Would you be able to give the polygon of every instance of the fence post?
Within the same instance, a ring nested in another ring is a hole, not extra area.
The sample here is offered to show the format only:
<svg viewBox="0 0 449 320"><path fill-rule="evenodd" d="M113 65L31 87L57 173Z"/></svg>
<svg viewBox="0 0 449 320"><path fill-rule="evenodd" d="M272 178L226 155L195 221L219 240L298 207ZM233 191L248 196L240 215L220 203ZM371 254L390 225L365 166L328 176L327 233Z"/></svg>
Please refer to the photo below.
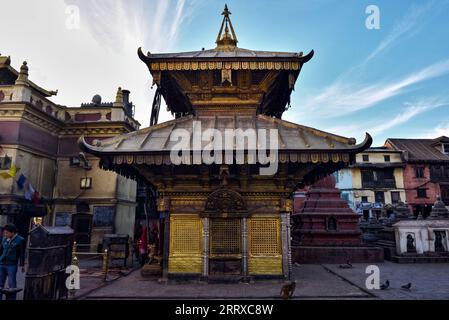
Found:
<svg viewBox="0 0 449 320"><path fill-rule="evenodd" d="M107 277L109 269L109 251L107 249L104 251L103 258L103 277L104 275L103 281L107 281Z"/></svg>
<svg viewBox="0 0 449 320"><path fill-rule="evenodd" d="M77 245L76 240L73 244L72 253L72 257L71 264L78 267L79 266L79 262L76 253L77 255ZM76 293L76 289L70 289L69 292L70 296L73 297L74 297Z"/></svg>

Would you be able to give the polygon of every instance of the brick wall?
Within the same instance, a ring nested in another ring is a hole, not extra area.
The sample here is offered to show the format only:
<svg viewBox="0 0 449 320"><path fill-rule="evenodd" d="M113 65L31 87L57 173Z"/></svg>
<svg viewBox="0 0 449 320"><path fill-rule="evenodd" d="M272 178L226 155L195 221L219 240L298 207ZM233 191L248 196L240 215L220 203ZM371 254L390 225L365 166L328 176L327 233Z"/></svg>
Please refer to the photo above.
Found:
<svg viewBox="0 0 449 320"><path fill-rule="evenodd" d="M339 264L346 263L348 260L352 263L378 263L384 261L384 252L382 248L376 247L316 247L312 246L308 247L304 246L300 246L296 247L292 247L292 261L297 263L308 264L324 263L331 264Z"/></svg>
<svg viewBox="0 0 449 320"><path fill-rule="evenodd" d="M424 178L416 178L415 167L420 165L407 164L407 165L404 171L404 183L406 191L406 200L409 205L419 205L417 204L426 205L433 205L437 198L440 194L440 189L438 184L433 183L429 182L430 180L430 173L429 166L424 166ZM427 189L427 198L418 198L416 188L423 188Z"/></svg>

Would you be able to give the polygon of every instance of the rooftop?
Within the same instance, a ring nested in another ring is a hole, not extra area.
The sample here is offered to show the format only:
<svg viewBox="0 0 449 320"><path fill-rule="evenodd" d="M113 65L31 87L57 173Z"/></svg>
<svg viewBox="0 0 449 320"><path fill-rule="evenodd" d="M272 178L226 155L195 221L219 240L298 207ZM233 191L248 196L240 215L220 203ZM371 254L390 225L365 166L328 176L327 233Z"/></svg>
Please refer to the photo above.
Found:
<svg viewBox="0 0 449 320"><path fill-rule="evenodd" d="M396 150L400 150L406 153L404 155L407 161L414 161L423 162L427 161L432 162L449 162L449 154L443 153L441 144L445 143L449 143L449 138L444 136L434 139L405 139L391 138L387 140L386 144L389 145Z"/></svg>
<svg viewBox="0 0 449 320"><path fill-rule="evenodd" d="M205 116L199 117L189 116L167 122L131 133L108 139L97 141L90 145L81 139L80 143L90 153L124 154L170 153L178 142L170 139L173 131L180 129L187 130L191 136L195 120L200 122L202 135L207 129L216 129L221 132L223 137L226 129L240 129L244 132L248 129L277 129L279 133L279 139L278 143L280 151L291 151L314 152L326 151L331 152L350 152L361 151L371 144L372 140L368 133L364 142L356 146L356 139L342 137L312 128L273 118L262 115L253 116L234 116L220 115L218 116ZM203 141L202 150L208 145L209 141ZM188 149L193 149L191 144ZM258 141L254 144L259 146Z"/></svg>

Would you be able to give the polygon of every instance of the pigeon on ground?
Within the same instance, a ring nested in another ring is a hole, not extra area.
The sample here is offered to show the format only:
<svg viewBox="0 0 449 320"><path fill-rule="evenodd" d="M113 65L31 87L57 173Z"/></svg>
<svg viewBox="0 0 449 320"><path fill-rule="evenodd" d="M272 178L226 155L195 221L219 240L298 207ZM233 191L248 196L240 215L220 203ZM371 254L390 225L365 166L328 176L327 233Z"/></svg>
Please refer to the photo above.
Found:
<svg viewBox="0 0 449 320"><path fill-rule="evenodd" d="M412 283L409 283L400 287L405 290L410 290L412 286Z"/></svg>
<svg viewBox="0 0 449 320"><path fill-rule="evenodd" d="M386 284L381 284L380 288L381 290L385 290L389 288L390 287L390 283L388 279L385 283Z"/></svg>
<svg viewBox="0 0 449 320"><path fill-rule="evenodd" d="M354 266L350 263L349 259L346 264L342 265L339 266L340 269L352 269L353 267Z"/></svg>

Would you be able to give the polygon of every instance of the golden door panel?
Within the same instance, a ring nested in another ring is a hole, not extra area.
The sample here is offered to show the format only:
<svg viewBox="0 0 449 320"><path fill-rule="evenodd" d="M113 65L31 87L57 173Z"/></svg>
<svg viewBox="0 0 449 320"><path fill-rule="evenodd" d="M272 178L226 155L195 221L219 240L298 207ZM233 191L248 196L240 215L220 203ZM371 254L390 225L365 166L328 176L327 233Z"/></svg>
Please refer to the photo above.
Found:
<svg viewBox="0 0 449 320"><path fill-rule="evenodd" d="M280 229L280 217L253 217L248 220L248 238L249 244L248 271L250 275L283 275L282 264L282 251Z"/></svg>
<svg viewBox="0 0 449 320"><path fill-rule="evenodd" d="M242 250L242 244L241 221L240 219L211 219L210 236L210 253L211 257L227 256L240 257Z"/></svg>
<svg viewBox="0 0 449 320"><path fill-rule="evenodd" d="M168 269L169 273L201 273L202 271L203 230L203 224L200 218L196 215L172 215L170 218L170 245L169 264Z"/></svg>

